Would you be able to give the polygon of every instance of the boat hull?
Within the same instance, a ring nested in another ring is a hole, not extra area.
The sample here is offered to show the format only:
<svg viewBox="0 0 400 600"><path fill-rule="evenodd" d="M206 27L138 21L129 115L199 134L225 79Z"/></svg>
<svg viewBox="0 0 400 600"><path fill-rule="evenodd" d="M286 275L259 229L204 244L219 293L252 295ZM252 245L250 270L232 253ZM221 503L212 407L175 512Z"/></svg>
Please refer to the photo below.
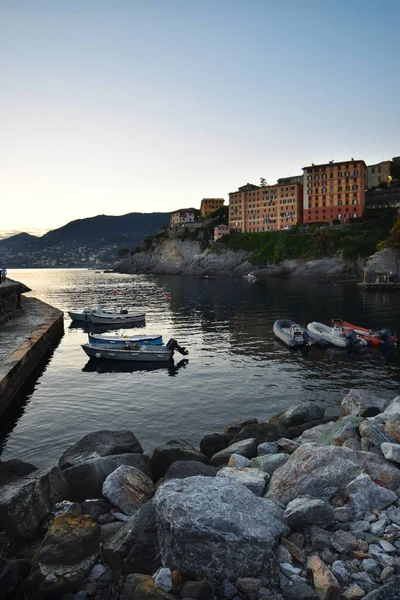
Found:
<svg viewBox="0 0 400 600"><path fill-rule="evenodd" d="M86 313L80 312L80 313L69 311L68 314L70 317L72 321L90 323L92 322L90 313Z"/></svg>
<svg viewBox="0 0 400 600"><path fill-rule="evenodd" d="M162 335L125 336L93 334L89 334L88 338L91 345L112 346L123 348L128 344L135 345L133 344L141 345L145 344L148 345L163 345Z"/></svg>
<svg viewBox="0 0 400 600"><path fill-rule="evenodd" d="M123 325L132 323L141 322L145 321L145 313L121 314L109 315L101 314L97 314L91 313L91 322L96 325L116 325L118 324Z"/></svg>
<svg viewBox="0 0 400 600"><path fill-rule="evenodd" d="M312 344L318 345L325 348L329 343L319 335L313 333L298 325L293 321L286 319L279 319L274 323L273 330L274 334L290 348L294 348ZM300 338L296 338L291 334L290 329L292 325L296 325L307 335L304 335Z"/></svg>
<svg viewBox="0 0 400 600"><path fill-rule="evenodd" d="M107 347L89 344L83 344L82 348L88 356L92 358L130 362L167 362L171 360L174 352L165 347L158 348L157 346L142 346L136 350L128 350L112 347Z"/></svg>

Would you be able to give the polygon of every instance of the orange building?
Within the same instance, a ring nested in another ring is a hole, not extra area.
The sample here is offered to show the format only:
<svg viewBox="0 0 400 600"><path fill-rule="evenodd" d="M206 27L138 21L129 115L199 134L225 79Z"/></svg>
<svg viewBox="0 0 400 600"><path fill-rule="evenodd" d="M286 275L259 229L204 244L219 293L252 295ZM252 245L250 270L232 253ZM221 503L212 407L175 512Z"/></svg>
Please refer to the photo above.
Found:
<svg viewBox="0 0 400 600"><path fill-rule="evenodd" d="M210 215L216 211L223 206L225 201L224 198L203 198L201 202L201 217L206 217Z"/></svg>
<svg viewBox="0 0 400 600"><path fill-rule="evenodd" d="M324 164L307 166L303 170L303 217L304 223L323 222L330 222L337 219L343 221L359 218L364 214L366 179L366 166L363 160L353 160L337 163L331 162Z"/></svg>
<svg viewBox="0 0 400 600"><path fill-rule="evenodd" d="M278 184L270 186L257 186L249 183L241 187L235 192L229 194L229 226L233 229L244 232L255 232L288 229L297 223L302 222L303 185L299 183L287 184Z"/></svg>

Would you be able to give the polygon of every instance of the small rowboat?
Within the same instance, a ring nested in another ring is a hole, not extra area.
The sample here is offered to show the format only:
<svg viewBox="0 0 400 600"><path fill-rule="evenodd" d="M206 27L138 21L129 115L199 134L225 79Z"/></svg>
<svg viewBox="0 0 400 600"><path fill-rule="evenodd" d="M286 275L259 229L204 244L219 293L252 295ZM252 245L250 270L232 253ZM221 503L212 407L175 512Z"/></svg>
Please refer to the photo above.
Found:
<svg viewBox="0 0 400 600"><path fill-rule="evenodd" d="M105 345L118 347L135 346L133 345L140 346L144 344L149 345L160 345L163 343L162 339L162 335L121 335L99 334L93 334L89 333L88 338L89 344L96 345Z"/></svg>
<svg viewBox="0 0 400 600"><path fill-rule="evenodd" d="M319 335L330 343L338 347L346 347L358 345L362 346L366 346L367 342L363 339L357 336L355 332L351 329L345 331L341 324L340 324L335 321L332 327L326 325L318 322L312 322L307 325L308 332Z"/></svg>
<svg viewBox="0 0 400 600"><path fill-rule="evenodd" d="M289 347L293 348L301 346L308 346L312 344L316 344L324 347L328 346L328 342L319 335L314 334L310 332L305 328L288 319L280 319L274 322L273 330L274 334Z"/></svg>
<svg viewBox="0 0 400 600"><path fill-rule="evenodd" d="M378 346L382 344L388 344L393 346L397 345L398 341L397 336L391 334L390 329L386 328L379 330L375 330L363 328L345 321L342 321L338 319L337 322L341 322L342 326L345 331L351 329L356 333L356 335L364 339L369 345L374 346Z"/></svg>
<svg viewBox="0 0 400 600"><path fill-rule="evenodd" d="M175 339L171 338L165 346L149 345L144 344L138 348L118 348L118 347L94 344L83 344L82 348L89 357L99 359L113 360L131 362L167 362L171 360L175 350L186 356L189 352L184 348L179 346Z"/></svg>

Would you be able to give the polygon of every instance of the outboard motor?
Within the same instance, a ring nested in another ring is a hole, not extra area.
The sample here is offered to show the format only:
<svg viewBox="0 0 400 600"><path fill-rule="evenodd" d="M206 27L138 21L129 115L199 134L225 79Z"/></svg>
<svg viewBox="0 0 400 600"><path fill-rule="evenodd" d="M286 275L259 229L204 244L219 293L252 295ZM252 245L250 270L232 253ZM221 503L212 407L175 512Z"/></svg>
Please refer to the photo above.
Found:
<svg viewBox="0 0 400 600"><path fill-rule="evenodd" d="M171 338L166 345L166 348L173 351L177 350L178 352L184 356L188 355L189 351L179 345L175 339Z"/></svg>
<svg viewBox="0 0 400 600"><path fill-rule="evenodd" d="M346 332L346 336L348 343L348 345L351 346L355 345L359 343L359 341L354 330L350 329Z"/></svg>
<svg viewBox="0 0 400 600"><path fill-rule="evenodd" d="M310 337L307 331L304 329L302 333L302 336L304 341L304 345L309 346L311 345L310 338Z"/></svg>
<svg viewBox="0 0 400 600"><path fill-rule="evenodd" d="M395 339L394 341L390 328L384 328L380 330L380 333L383 341L388 344L394 346L396 345Z"/></svg>

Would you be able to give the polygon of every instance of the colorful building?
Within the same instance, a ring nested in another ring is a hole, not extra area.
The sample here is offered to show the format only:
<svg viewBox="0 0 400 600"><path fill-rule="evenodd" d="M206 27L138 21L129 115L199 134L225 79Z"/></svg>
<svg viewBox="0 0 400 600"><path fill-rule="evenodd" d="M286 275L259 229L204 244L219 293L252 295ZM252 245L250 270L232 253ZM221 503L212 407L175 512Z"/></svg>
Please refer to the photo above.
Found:
<svg viewBox="0 0 400 600"><path fill-rule="evenodd" d="M214 242L225 235L229 234L231 229L229 226L221 224L221 225L216 226L214 229Z"/></svg>
<svg viewBox="0 0 400 600"><path fill-rule="evenodd" d="M288 229L302 220L303 185L299 183L287 184L277 184L270 186L259 186L248 183L229 195L229 224L232 229L244 232L255 232Z"/></svg>
<svg viewBox="0 0 400 600"><path fill-rule="evenodd" d="M200 211L201 213L201 217L206 217L210 215L216 211L224 205L225 200L222 198L203 198L201 202L201 207Z"/></svg>
<svg viewBox="0 0 400 600"><path fill-rule="evenodd" d="M199 211L193 208L189 208L185 209L179 209L171 213L171 219L170 226L172 227L182 225L189 223L193 223L198 215Z"/></svg>
<svg viewBox="0 0 400 600"><path fill-rule="evenodd" d="M303 168L303 220L305 224L317 222L330 222L334 220L350 220L359 218L364 214L366 178L366 166L363 160L351 160L338 163L330 162L325 164L313 165Z"/></svg>

